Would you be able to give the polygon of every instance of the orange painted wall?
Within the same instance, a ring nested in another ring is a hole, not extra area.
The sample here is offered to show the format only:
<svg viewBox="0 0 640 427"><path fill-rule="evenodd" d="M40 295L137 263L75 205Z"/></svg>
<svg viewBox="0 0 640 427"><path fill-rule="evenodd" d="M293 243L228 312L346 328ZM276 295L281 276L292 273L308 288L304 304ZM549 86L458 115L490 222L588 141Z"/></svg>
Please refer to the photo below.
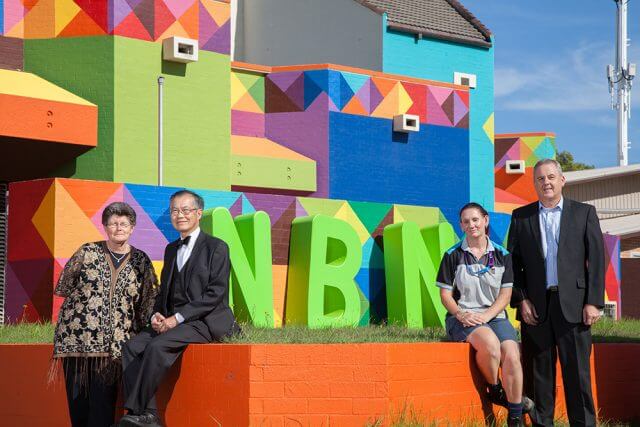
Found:
<svg viewBox="0 0 640 427"><path fill-rule="evenodd" d="M475 384L481 385L481 378L473 365L469 346L465 344L443 343L419 343L415 344L239 345L194 345L189 348L162 388L158 399L168 427L209 425L242 426L330 425L360 426L399 412L406 403L429 419L466 420L483 417L498 409L481 400ZM0 419L3 425L68 426L63 383L47 388L45 381L51 349L50 345L36 345L0 345L0 377L5 385L0 394ZM635 365L640 356L640 344L599 344L594 346L592 361L593 390L602 419L628 420L640 417L640 372ZM561 380L558 376L558 416L564 413Z"/></svg>

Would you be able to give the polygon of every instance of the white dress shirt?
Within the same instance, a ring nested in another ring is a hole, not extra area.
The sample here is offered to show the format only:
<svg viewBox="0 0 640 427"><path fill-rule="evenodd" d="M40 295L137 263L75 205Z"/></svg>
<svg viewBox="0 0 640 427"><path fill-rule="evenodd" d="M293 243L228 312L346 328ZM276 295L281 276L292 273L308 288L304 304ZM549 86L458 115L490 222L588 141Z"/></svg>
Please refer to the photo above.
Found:
<svg viewBox="0 0 640 427"><path fill-rule="evenodd" d="M185 245L183 245L178 249L176 258L177 268L180 272L188 260L191 254L194 247L196 241L200 233L200 229L198 226L190 235L189 233L190 238L189 242ZM178 325L184 321L184 317L179 313L175 313L176 321L177 319Z"/></svg>

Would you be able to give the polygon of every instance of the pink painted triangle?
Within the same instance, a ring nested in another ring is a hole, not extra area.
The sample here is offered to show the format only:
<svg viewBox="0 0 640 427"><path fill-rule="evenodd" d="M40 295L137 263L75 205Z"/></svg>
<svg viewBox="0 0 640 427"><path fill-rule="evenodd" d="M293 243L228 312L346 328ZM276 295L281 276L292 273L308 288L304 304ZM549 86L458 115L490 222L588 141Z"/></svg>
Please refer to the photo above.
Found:
<svg viewBox="0 0 640 427"><path fill-rule="evenodd" d="M444 103L451 94L452 90L448 88L443 88L432 86L427 86L428 90L433 96L440 106Z"/></svg>
<svg viewBox="0 0 640 427"><path fill-rule="evenodd" d="M272 226L279 220L282 215L291 205L293 201L291 196L280 196L267 194L251 193L244 193L244 195L247 199L257 211L260 210L264 211L269 215Z"/></svg>
<svg viewBox="0 0 640 427"><path fill-rule="evenodd" d="M307 212L297 199L296 200L296 217L308 216L308 214Z"/></svg>
<svg viewBox="0 0 640 427"><path fill-rule="evenodd" d="M199 6L199 42L203 47L206 43L218 29L219 27L215 21L208 12L204 6L201 3Z"/></svg>
<svg viewBox="0 0 640 427"><path fill-rule="evenodd" d="M168 242L163 234L129 191L127 188L123 188L123 199L126 200L137 213L137 224L131 236L130 241L131 245L146 252L152 260L162 260L164 255L164 250Z"/></svg>
<svg viewBox="0 0 640 427"><path fill-rule="evenodd" d="M373 112L382 101L384 98L376 86L370 78L368 84L370 89L369 96L369 113Z"/></svg>
<svg viewBox="0 0 640 427"><path fill-rule="evenodd" d="M158 1L163 1L164 3L171 12L176 19L180 18L185 12L187 10L194 4L194 0L155 0Z"/></svg>
<svg viewBox="0 0 640 427"><path fill-rule="evenodd" d="M305 78L304 73L301 73L299 77L293 82L285 92L289 99L303 111L304 109L304 84Z"/></svg>
<svg viewBox="0 0 640 427"><path fill-rule="evenodd" d="M450 127L452 125L449 119L439 103L430 90L427 90L427 123L430 124L446 126Z"/></svg>
<svg viewBox="0 0 640 427"><path fill-rule="evenodd" d="M371 113L370 104L370 93L371 79L369 78L365 83L358 91L356 94L356 96L363 106L364 106L368 113Z"/></svg>

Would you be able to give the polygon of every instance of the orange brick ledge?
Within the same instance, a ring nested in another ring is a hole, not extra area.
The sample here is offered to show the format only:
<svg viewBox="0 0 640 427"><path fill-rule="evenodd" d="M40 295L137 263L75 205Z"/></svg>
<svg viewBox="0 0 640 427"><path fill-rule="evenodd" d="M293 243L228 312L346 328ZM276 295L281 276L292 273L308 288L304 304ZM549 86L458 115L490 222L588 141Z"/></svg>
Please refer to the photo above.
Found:
<svg viewBox="0 0 640 427"><path fill-rule="evenodd" d="M473 364L468 344L429 343L408 344L278 345L191 345L158 394L167 426L287 426L362 426L377 419L387 419L408 404L416 411L431 419L463 420L480 419L491 414L493 408L481 399L476 385L483 383ZM0 397L0 419L3 425L68 426L64 389L62 383L47 388L45 378L51 351L51 345L0 345L0 376L3 385ZM640 356L640 344L596 344L592 358L593 387L601 418L611 420L631 420L640 416L640 370L636 367ZM563 414L565 404L560 397L556 413ZM561 379L558 377L558 392L562 393Z"/></svg>

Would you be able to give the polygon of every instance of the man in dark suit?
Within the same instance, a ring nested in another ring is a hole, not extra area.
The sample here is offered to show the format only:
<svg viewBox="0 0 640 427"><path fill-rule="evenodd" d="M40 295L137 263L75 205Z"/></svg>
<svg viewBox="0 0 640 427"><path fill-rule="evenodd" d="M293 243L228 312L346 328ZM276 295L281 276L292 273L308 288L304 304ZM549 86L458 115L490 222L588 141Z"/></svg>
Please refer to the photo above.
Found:
<svg viewBox="0 0 640 427"><path fill-rule="evenodd" d="M534 425L553 426L555 397L556 359L560 360L568 416L571 426L596 426L596 420L592 395L590 372L591 337L590 326L598 320L604 303L604 246L598 218L594 206L562 198L562 191L565 181L560 165L554 160L544 158L534 166L534 184L539 201L515 210L512 215L508 247L513 256L514 276L514 289L511 305L518 308L518 318L521 322L524 362L525 384L528 394L534 398L536 409L532 414Z"/></svg>
<svg viewBox="0 0 640 427"><path fill-rule="evenodd" d="M159 385L168 370L189 344L217 341L239 330L228 304L230 264L228 247L223 241L201 232L199 224L204 206L204 200L194 192L183 190L172 195L170 199L171 222L180 235L180 239L171 243L166 247L161 278L161 288L149 326L125 344L123 351L123 378L125 394L125 406L130 412L120 420L120 426L160 426L154 395Z"/></svg>

